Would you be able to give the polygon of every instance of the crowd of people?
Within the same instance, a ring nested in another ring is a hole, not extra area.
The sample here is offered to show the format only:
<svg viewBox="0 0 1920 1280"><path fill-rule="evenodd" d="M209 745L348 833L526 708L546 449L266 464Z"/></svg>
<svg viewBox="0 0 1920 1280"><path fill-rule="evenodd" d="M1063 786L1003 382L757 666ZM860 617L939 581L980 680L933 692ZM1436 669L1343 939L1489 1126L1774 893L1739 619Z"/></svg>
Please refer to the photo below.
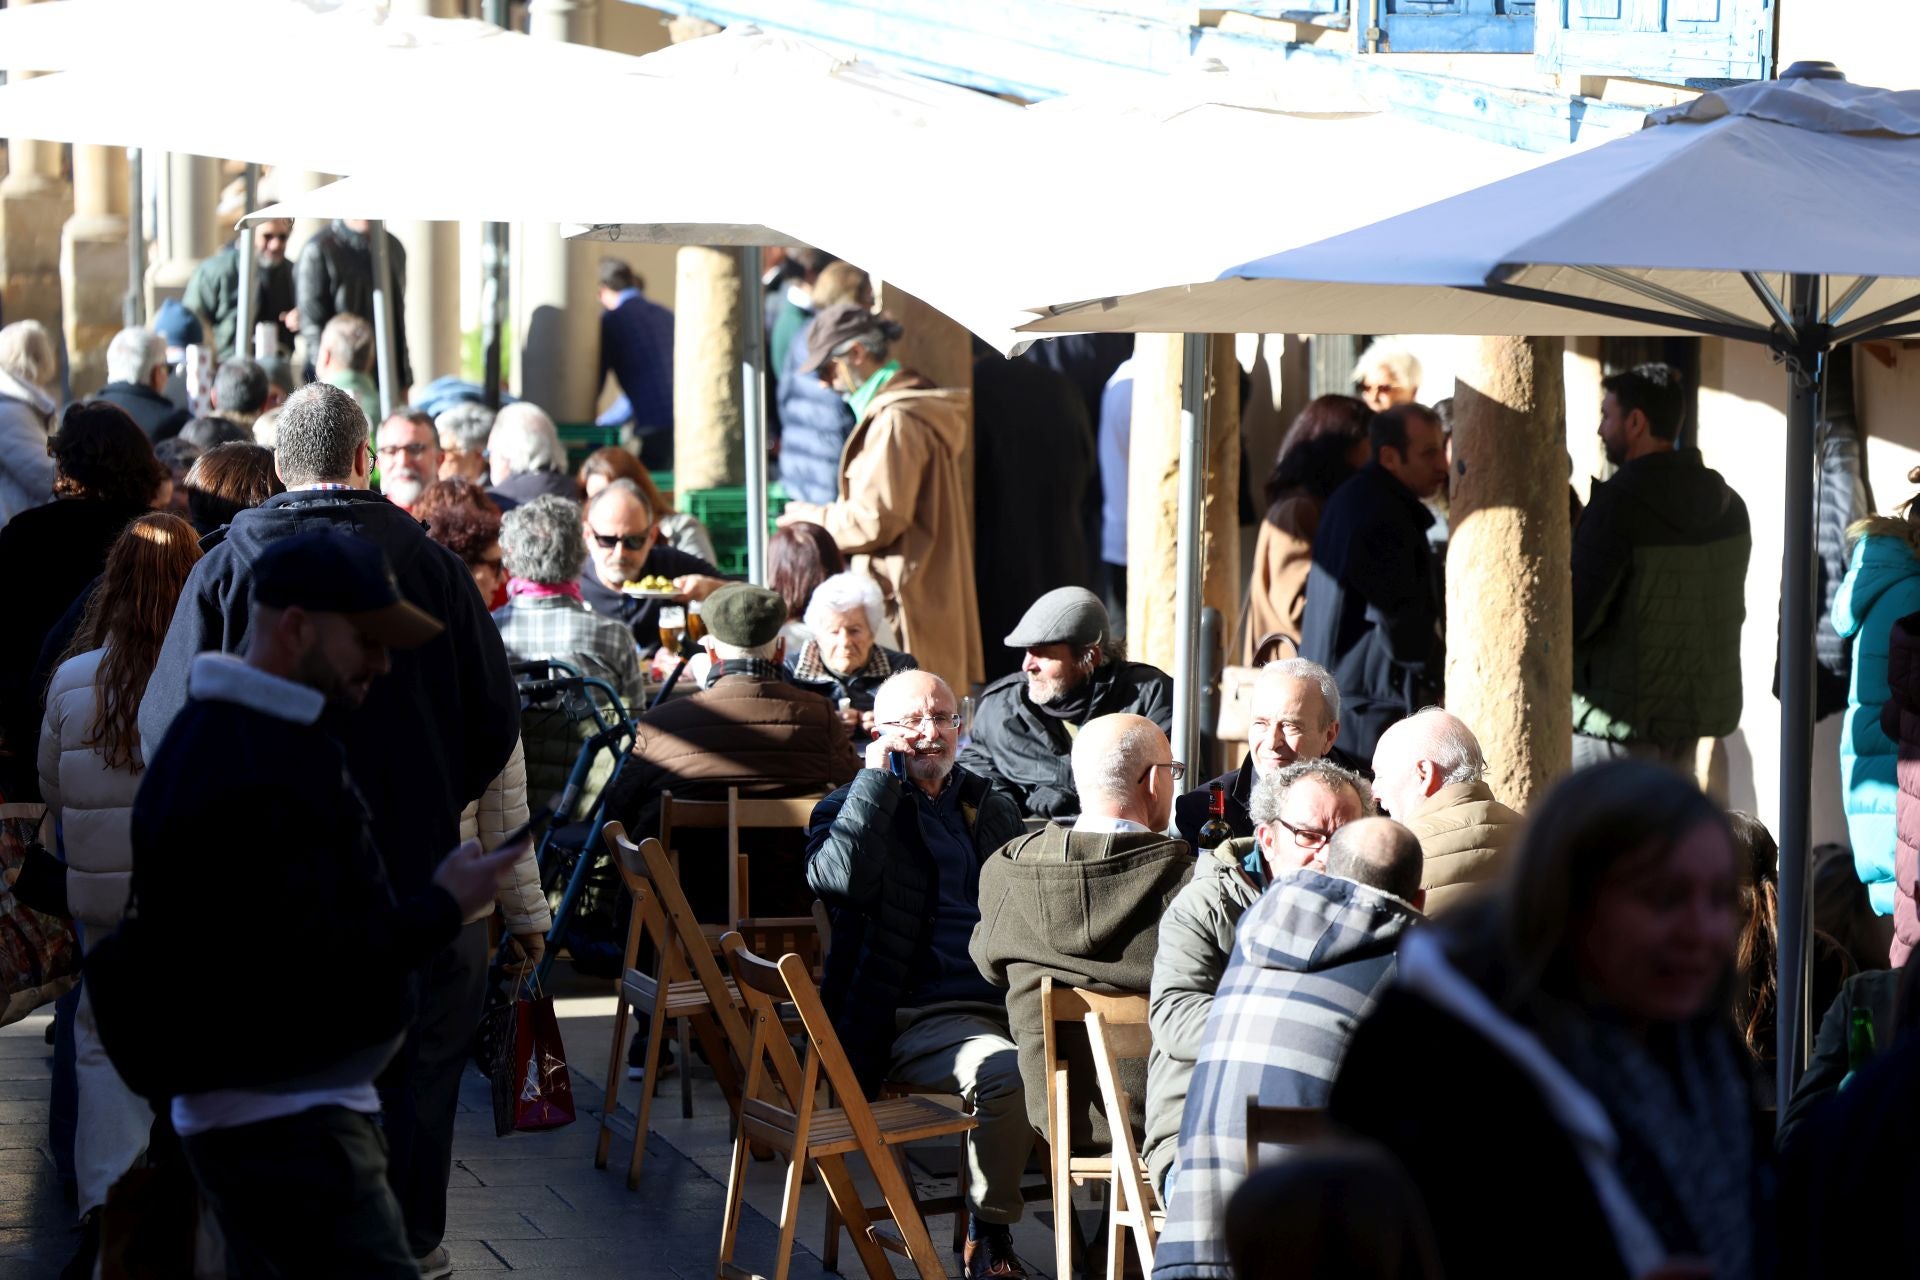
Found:
<svg viewBox="0 0 1920 1280"><path fill-rule="evenodd" d="M13 572L16 604L0 637L0 797L45 806L44 840L11 875L20 901L74 921L88 960L69 1012L79 1101L73 1160L87 1274L108 1192L137 1165L188 1175L219 1223L236 1274L442 1275L455 1100L486 993L490 930L525 967L559 941L524 822L563 782L581 739L515 683L515 664L565 663L633 727L625 758L587 783L631 832L659 831L662 797L822 796L794 853L754 871L757 904L827 908L822 997L861 1085L957 1093L977 1120L959 1176L970 1212L965 1275L1017 1278L1021 1177L1049 1123L1042 982L1144 993L1153 1050L1120 1072L1134 1115L1106 1116L1084 1045L1068 1046L1067 1143L1090 1154L1132 1125L1161 1211L1156 1280L1312 1275L1471 1276L1538 1268L1616 1277L1821 1275L1887 1258L1829 1209L1913 1136L1904 1125L1912 1000L1897 976L1916 940L1920 720L1920 526L1907 513L1859 525L1833 621L1855 650L1846 761L1854 863L1829 858L1814 953L1815 1063L1776 1130L1761 1105L1773 1067L1778 853L1763 825L1716 802L1700 761L1738 722L1748 518L1742 499L1683 442L1684 387L1665 365L1608 376L1598 430L1615 471L1574 514L1573 771L1519 813L1495 794L1502 767L1444 698L1447 410L1415 402L1420 371L1391 347L1368 353L1348 395L1309 402L1274 459L1248 596L1246 750L1218 776L1172 753L1173 674L1127 657L1124 546L1110 539L1129 365L1100 342L1013 366L983 351L976 456L1001 469L1022 412L1065 439L1048 504L969 464L967 400L903 365L862 272L799 252L767 292L789 502L769 543L767 586L723 574L711 533L662 491L672 411L654 379L673 323L622 263L602 270L603 366L623 388L628 436L572 465L553 419L535 404L376 407L365 225L338 222L289 265L281 223L205 263L176 313L114 337L101 394L60 407L50 336L31 321L0 328L0 562ZM234 345L238 252L257 253L259 347L220 363L200 417L183 401L179 363L199 327ZM1337 1137L1305 1149L1248 1151L1248 1102L1320 1113ZM168 1029L180 974L218 972L235 1019L210 1018L188 1044ZM689 860L685 888L704 914L727 890ZM1870 913L1894 916L1891 954Z"/></svg>

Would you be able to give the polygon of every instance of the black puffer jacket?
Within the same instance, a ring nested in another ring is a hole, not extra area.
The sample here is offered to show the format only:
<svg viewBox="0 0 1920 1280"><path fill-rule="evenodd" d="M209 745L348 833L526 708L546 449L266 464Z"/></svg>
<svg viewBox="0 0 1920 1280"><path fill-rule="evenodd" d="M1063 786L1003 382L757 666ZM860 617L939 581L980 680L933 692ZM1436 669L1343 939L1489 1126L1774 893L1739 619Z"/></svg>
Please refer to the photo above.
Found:
<svg viewBox="0 0 1920 1280"><path fill-rule="evenodd" d="M807 882L829 908L833 932L822 991L823 1001L863 1088L872 1097L883 1081L895 1032L895 1017L900 1001L929 963L938 872L920 829L917 790L910 790L886 772L862 768L851 783L833 792L816 806L809 825ZM954 778L977 855L983 864L994 851L1024 833L1018 807L985 779L957 767Z"/></svg>
<svg viewBox="0 0 1920 1280"><path fill-rule="evenodd" d="M1015 795L1027 815L1050 818L1077 817L1080 805L1073 786L1069 760L1072 740L1062 720L1036 707L1028 696L1025 675L1017 672L987 685L980 697L969 744L960 755L960 763ZM1171 731L1172 681L1167 674L1145 663L1119 662L1096 671L1090 709L1081 722L1113 713L1131 713L1149 718L1165 732Z"/></svg>
<svg viewBox="0 0 1920 1280"><path fill-rule="evenodd" d="M295 267L295 285L301 332L309 363L317 358L320 337L328 320L341 313L353 314L374 325L372 245L366 234L352 230L338 218L308 240ZM406 253L399 240L388 231L387 235L392 291L391 313L396 361L395 385L404 392L413 382L405 323Z"/></svg>

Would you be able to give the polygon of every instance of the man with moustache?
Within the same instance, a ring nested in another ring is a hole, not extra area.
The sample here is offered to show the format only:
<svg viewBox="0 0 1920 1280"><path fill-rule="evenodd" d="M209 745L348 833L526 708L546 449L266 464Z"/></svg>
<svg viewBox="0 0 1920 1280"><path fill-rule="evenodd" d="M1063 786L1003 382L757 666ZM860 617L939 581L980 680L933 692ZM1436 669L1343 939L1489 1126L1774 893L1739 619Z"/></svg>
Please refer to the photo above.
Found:
<svg viewBox="0 0 1920 1280"><path fill-rule="evenodd" d="M236 334L239 291L239 254L246 232L198 265L181 300L187 309L201 318L211 335L217 358L252 355L251 335ZM290 353L299 324L293 268L285 256L293 225L292 219L275 219L255 224L251 233L255 253L253 323L274 322L277 326L277 353Z"/></svg>
<svg viewBox="0 0 1920 1280"><path fill-rule="evenodd" d="M980 1122L968 1145L967 1195L973 1221L963 1260L966 1277L1021 1276L1008 1228L1023 1212L1019 1180L1032 1145L1017 1055L1002 994L982 977L968 951L978 920L981 864L1024 830L1017 806L985 779L956 764L959 724L957 699L945 680L927 671L907 671L888 679L875 694L876 735L854 780L820 801L809 824L807 882L828 908L833 924L822 998L864 1090L873 1097L885 1080L961 1095Z"/></svg>
<svg viewBox="0 0 1920 1280"><path fill-rule="evenodd" d="M411 513L427 487L438 478L441 462L441 449L433 418L421 410L403 407L390 414L381 425L376 437L376 456L382 493L397 506Z"/></svg>

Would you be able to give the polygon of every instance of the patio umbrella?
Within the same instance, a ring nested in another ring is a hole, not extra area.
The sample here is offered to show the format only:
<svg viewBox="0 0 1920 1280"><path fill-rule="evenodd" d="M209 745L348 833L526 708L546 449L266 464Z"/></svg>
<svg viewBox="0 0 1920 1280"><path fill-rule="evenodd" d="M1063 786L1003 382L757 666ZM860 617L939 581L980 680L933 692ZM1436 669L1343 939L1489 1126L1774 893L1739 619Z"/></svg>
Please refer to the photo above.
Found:
<svg viewBox="0 0 1920 1280"><path fill-rule="evenodd" d="M1160 315L1160 324L1329 332L1421 331L1487 334L1689 333L1761 343L1781 356L1790 377L1781 622L1779 1101L1783 1107L1803 1061L1813 673L1813 428L1826 358L1837 344L1920 333L1920 232L1911 215L1920 200L1920 95L1850 85L1828 63L1796 64L1779 79L1710 92L1691 103L1650 114L1644 132L1381 223L1232 269L1201 296L1116 299L1114 306L1056 305L1032 329L1105 327L1115 312Z"/></svg>

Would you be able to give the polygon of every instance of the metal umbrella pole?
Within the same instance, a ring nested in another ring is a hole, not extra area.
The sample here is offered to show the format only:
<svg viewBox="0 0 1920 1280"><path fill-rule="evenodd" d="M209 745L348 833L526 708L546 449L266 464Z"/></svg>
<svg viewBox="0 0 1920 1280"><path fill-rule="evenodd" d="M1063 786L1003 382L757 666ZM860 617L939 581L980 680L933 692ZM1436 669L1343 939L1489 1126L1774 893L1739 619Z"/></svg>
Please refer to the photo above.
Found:
<svg viewBox="0 0 1920 1280"><path fill-rule="evenodd" d="M735 249L740 259L742 319L742 423L745 460L747 580L764 586L767 581L768 463L768 440L765 372L767 359L764 310L759 287L759 250L751 245Z"/></svg>
<svg viewBox="0 0 1920 1280"><path fill-rule="evenodd" d="M249 355L257 289L254 243L255 231L250 224L240 228L236 249L238 271L232 357L240 358ZM245 190L244 203L247 213L257 208L259 166L250 162L245 169Z"/></svg>
<svg viewBox="0 0 1920 1280"><path fill-rule="evenodd" d="M144 327L146 320L144 297L144 278L146 271L145 205L143 153L139 147L128 147L127 154L129 173L128 227L128 288L123 304L123 322L126 327Z"/></svg>
<svg viewBox="0 0 1920 1280"><path fill-rule="evenodd" d="M373 305L380 408L382 420L392 413L395 406L398 374L392 299L392 267L384 221L376 220L369 223L367 233L370 239L373 273Z"/></svg>
<svg viewBox="0 0 1920 1280"><path fill-rule="evenodd" d="M493 410L500 408L502 393L503 333L508 297L507 269L510 240L508 223L486 222L481 229L482 293L481 316L484 403ZM508 0L485 0L483 14L485 21L504 30L508 25Z"/></svg>
<svg viewBox="0 0 1920 1280"><path fill-rule="evenodd" d="M1206 385L1209 367L1207 334L1187 334L1183 336L1178 493L1174 654L1174 695L1171 743L1174 757L1199 772L1201 683L1205 678L1205 664L1200 642L1204 579L1203 539L1207 452L1206 423Z"/></svg>

